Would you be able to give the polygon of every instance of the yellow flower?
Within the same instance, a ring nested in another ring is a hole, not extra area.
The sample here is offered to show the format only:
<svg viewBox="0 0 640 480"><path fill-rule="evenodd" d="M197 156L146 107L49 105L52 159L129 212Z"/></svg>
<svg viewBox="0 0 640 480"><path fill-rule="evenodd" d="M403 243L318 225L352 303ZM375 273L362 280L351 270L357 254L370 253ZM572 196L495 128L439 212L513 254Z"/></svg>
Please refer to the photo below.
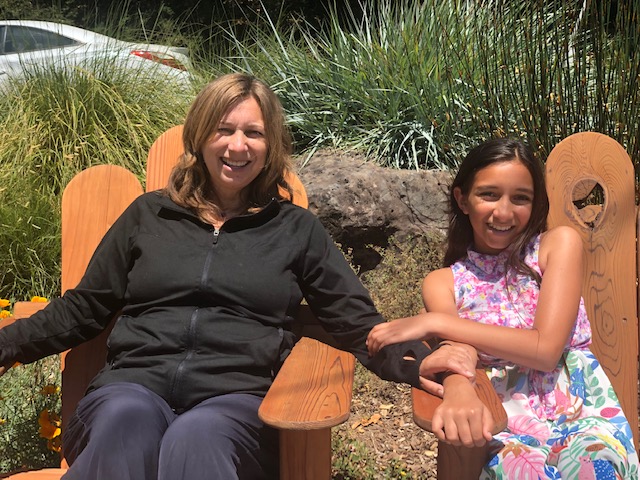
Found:
<svg viewBox="0 0 640 480"><path fill-rule="evenodd" d="M60 417L56 414L48 411L48 409L44 409L39 415L38 422L40 426L39 433L41 437L51 440L61 435L61 430L60 426L61 424Z"/></svg>
<svg viewBox="0 0 640 480"><path fill-rule="evenodd" d="M6 423L6 419L0 418L0 425L2 425Z"/></svg>
<svg viewBox="0 0 640 480"><path fill-rule="evenodd" d="M59 393L60 389L58 386L52 384L48 384L41 389L39 393L43 395L53 395Z"/></svg>
<svg viewBox="0 0 640 480"><path fill-rule="evenodd" d="M31 299L31 302L39 302L44 303L48 301L48 299L44 297L37 296L33 296Z"/></svg>
<svg viewBox="0 0 640 480"><path fill-rule="evenodd" d="M11 315L11 313L7 310L0 310L0 319L10 317Z"/></svg>
<svg viewBox="0 0 640 480"><path fill-rule="evenodd" d="M10 305L11 302L9 300L0 298L0 308L4 308Z"/></svg>

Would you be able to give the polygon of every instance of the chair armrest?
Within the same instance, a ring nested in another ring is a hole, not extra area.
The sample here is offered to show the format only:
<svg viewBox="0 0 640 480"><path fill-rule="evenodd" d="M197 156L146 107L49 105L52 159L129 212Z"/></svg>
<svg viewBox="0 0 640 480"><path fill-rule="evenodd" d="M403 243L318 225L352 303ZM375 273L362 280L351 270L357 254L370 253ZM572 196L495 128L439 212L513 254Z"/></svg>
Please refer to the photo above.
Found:
<svg viewBox="0 0 640 480"><path fill-rule="evenodd" d="M342 423L348 419L350 412L354 374L355 360L352 354L338 350L311 338L303 337L293 348L264 399L259 410L259 416L263 422L275 428L287 430L310 430L330 428Z"/></svg>
<svg viewBox="0 0 640 480"><path fill-rule="evenodd" d="M29 317L34 313L44 308L49 302L16 302L14 305L14 309L13 316L7 317L0 320L0 329L11 324L20 319Z"/></svg>
<svg viewBox="0 0 640 480"><path fill-rule="evenodd" d="M14 316L11 316L7 317L0 319L0 329L13 323L17 320L16 319Z"/></svg>
<svg viewBox="0 0 640 480"><path fill-rule="evenodd" d="M43 309L49 302L16 302L14 305L14 309L13 316L7 317L3 319L0 319L0 329L11 324L20 319L29 317L34 313L38 311Z"/></svg>
<svg viewBox="0 0 640 480"><path fill-rule="evenodd" d="M484 370L476 369L476 393L481 400L489 410L493 417L495 423L495 427L492 433L496 434L504 430L507 426L508 419L505 411L499 398L495 392L491 383ZM432 432L432 420L435 409L442 403L442 399L423 390L414 387L412 390L413 418L415 423L422 428L428 431Z"/></svg>
<svg viewBox="0 0 640 480"><path fill-rule="evenodd" d="M49 302L28 302L16 302L14 305L13 313L16 320L29 317L35 313L43 309L47 306Z"/></svg>

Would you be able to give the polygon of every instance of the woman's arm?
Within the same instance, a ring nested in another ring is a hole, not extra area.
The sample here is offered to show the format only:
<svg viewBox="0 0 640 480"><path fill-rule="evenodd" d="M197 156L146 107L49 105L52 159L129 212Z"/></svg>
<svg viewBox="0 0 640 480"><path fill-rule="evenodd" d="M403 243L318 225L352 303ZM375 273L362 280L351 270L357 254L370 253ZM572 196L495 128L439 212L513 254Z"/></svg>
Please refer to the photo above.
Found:
<svg viewBox="0 0 640 480"><path fill-rule="evenodd" d="M453 280L450 269L440 269L428 275L423 284L423 297L428 313L381 325L374 329L369 338L370 348L374 349L408 338L428 338L437 336L472 345L481 351L526 367L544 371L549 371L555 368L563 352L574 325L580 301L583 260L582 242L577 232L568 227L559 227L544 234L541 241L539 262L543 275L536 312L532 329L520 329L482 324L457 317L453 292Z"/></svg>

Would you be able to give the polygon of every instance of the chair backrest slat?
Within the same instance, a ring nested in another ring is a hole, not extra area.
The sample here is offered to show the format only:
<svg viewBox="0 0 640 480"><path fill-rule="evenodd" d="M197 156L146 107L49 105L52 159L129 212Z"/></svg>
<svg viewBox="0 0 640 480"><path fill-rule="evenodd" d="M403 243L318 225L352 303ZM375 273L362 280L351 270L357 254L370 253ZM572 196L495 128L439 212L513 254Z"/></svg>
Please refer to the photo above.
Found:
<svg viewBox="0 0 640 480"><path fill-rule="evenodd" d="M92 255L103 236L120 215L143 190L135 175L122 167L111 165L99 165L85 170L74 177L64 191L62 201L62 292L77 285L85 271ZM107 330L96 338L62 354L62 386L63 398L62 409L63 429L75 409L78 402L82 397L90 381L105 364Z"/></svg>
<svg viewBox="0 0 640 480"><path fill-rule="evenodd" d="M593 333L592 350L610 378L634 433L634 441L638 446L638 367L637 268L638 264L636 243L637 223L635 200L635 176L632 162L623 147L610 137L594 132L573 134L558 144L549 155L546 165L547 185L550 201L549 226L570 225L582 235L586 259L583 286L583 294Z"/></svg>

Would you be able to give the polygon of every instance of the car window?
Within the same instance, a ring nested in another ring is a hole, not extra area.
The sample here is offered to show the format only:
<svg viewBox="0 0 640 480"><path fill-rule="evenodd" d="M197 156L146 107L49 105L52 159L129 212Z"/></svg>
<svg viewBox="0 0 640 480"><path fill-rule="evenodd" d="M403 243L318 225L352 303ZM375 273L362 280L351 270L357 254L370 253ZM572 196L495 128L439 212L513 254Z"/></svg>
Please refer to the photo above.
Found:
<svg viewBox="0 0 640 480"><path fill-rule="evenodd" d="M76 40L51 32L37 28L20 26L5 26L4 54L18 53L55 48L79 44Z"/></svg>

